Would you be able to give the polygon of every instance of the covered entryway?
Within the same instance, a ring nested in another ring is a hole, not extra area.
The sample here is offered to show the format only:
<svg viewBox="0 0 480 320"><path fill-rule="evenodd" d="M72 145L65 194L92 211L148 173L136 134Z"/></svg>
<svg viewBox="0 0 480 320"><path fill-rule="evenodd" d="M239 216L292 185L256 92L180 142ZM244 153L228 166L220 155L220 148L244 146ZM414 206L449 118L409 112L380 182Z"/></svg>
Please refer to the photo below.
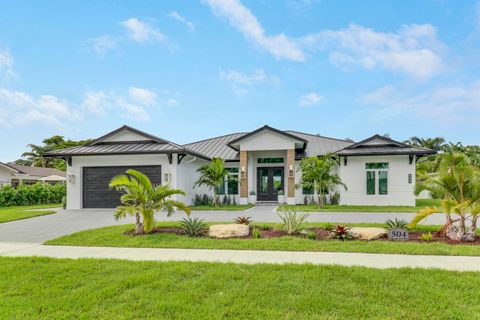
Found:
<svg viewBox="0 0 480 320"><path fill-rule="evenodd" d="M114 176L125 173L126 170L131 169L137 170L147 175L154 184L161 184L161 166L125 166L103 167L83 167L83 208L114 208L120 204L120 193L114 190L110 190L108 186L110 181Z"/></svg>
<svg viewBox="0 0 480 320"><path fill-rule="evenodd" d="M278 201L278 193L280 190L284 190L284 167L257 167L257 201Z"/></svg>

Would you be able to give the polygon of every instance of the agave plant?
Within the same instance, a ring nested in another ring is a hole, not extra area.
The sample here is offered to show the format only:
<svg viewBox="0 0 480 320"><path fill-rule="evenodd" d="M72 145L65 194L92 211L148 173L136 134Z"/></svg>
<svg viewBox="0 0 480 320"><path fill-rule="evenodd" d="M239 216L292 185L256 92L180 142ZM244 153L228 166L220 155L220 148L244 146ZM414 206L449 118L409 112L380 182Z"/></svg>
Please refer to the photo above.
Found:
<svg viewBox="0 0 480 320"><path fill-rule="evenodd" d="M391 229L399 228L404 229L408 229L408 223L406 220L394 218L393 220L391 219L387 219L385 223L386 223L386 228L390 230Z"/></svg>
<svg viewBox="0 0 480 320"><path fill-rule="evenodd" d="M180 233L193 237L197 237L206 234L208 227L204 220L197 217L196 218L188 217L187 218L183 218L180 222Z"/></svg>
<svg viewBox="0 0 480 320"><path fill-rule="evenodd" d="M287 210L284 214L278 213L278 215L282 221L282 229L287 232L288 235L296 234L303 230L304 228L304 223L307 218L308 218L309 214L304 213L300 214L299 213L295 211Z"/></svg>

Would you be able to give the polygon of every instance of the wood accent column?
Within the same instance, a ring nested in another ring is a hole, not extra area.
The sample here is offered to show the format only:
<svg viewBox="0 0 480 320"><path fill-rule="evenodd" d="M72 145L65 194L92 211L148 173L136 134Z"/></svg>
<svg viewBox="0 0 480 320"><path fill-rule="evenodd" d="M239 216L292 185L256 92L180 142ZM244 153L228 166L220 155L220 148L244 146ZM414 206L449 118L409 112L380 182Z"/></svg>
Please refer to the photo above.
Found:
<svg viewBox="0 0 480 320"><path fill-rule="evenodd" d="M288 149L287 152L287 170L288 184L287 197L290 198L294 198L295 196L295 149ZM292 168L292 170L289 169Z"/></svg>
<svg viewBox="0 0 480 320"><path fill-rule="evenodd" d="M248 198L248 152L246 151L240 151L240 168L239 166L240 172L240 198ZM242 173L242 167L244 171Z"/></svg>

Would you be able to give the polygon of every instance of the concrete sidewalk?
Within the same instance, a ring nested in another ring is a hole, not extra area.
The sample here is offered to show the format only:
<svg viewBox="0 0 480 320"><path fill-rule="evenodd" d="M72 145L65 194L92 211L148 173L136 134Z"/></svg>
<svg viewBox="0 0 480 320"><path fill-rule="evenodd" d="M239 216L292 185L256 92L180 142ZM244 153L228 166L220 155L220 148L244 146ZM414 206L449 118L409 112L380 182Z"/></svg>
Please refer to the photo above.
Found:
<svg viewBox="0 0 480 320"><path fill-rule="evenodd" d="M454 271L480 271L480 257L413 255L350 253L324 252L263 251L241 250L175 249L139 248L95 247L61 246L50 246L28 243L0 243L0 257L14 257L37 256L56 258L70 258L74 259L83 258L118 259L141 261L180 261L258 264L264 263L281 264L291 263L296 264L302 264L356 266L360 266L380 269L409 267L414 268L435 268Z"/></svg>

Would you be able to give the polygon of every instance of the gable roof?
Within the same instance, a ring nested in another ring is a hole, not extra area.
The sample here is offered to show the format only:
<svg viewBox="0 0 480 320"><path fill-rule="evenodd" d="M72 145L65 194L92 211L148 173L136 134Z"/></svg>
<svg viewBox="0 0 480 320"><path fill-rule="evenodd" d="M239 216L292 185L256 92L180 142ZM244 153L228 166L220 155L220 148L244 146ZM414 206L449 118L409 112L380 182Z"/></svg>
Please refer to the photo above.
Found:
<svg viewBox="0 0 480 320"><path fill-rule="evenodd" d="M267 125L264 125L264 126L243 135L233 140L228 143L229 146L236 150L238 150L234 145L240 142L265 130L268 130L288 138L303 143L303 147L305 148L305 147L308 142L308 141L302 138L292 134L285 132L287 131L282 131Z"/></svg>
<svg viewBox="0 0 480 320"><path fill-rule="evenodd" d="M207 156L196 152L185 147L169 141L146 133L137 129L125 125L108 133L83 146L77 146L64 149L51 151L45 154L46 157L60 157L86 155L106 155L141 154L163 154L184 153L210 160ZM111 137L123 131L128 131L146 138L146 140L124 141L105 141L110 137Z"/></svg>
<svg viewBox="0 0 480 320"><path fill-rule="evenodd" d="M372 155L423 155L434 154L437 152L430 149L411 146L377 134L373 136L339 150L336 153L341 156L349 156Z"/></svg>

